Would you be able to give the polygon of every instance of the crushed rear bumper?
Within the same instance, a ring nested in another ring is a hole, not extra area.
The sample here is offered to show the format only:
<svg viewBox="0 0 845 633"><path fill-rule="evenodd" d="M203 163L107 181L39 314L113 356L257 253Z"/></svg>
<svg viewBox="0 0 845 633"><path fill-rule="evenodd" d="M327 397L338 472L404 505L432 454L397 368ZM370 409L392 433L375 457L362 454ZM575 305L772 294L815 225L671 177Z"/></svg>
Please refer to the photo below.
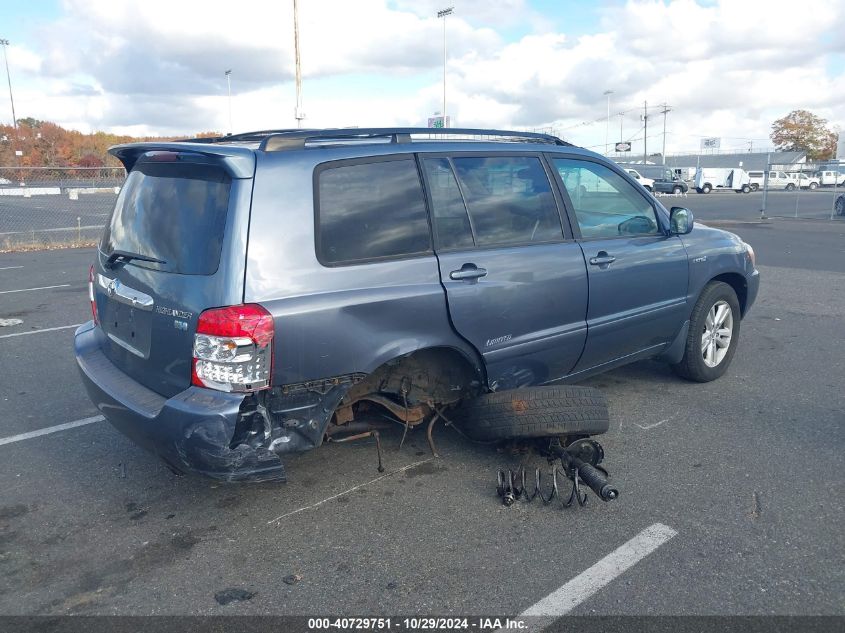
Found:
<svg viewBox="0 0 845 633"><path fill-rule="evenodd" d="M226 393L191 387L170 398L163 397L137 382L116 367L101 351L94 322L88 322L76 330L75 337L75 355L84 385L92 401L112 425L139 445L159 456L173 469L182 473L194 473L229 482L242 481L258 482L285 481L285 469L277 454L267 448L250 446L246 444L231 445L244 398L243 394Z"/></svg>

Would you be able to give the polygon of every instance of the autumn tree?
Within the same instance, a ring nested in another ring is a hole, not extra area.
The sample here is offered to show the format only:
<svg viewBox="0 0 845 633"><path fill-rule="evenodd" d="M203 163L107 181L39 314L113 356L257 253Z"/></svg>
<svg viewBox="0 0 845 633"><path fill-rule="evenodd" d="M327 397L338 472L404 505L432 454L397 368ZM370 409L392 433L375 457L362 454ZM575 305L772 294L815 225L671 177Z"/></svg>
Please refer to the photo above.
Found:
<svg viewBox="0 0 845 633"><path fill-rule="evenodd" d="M776 148L783 151L806 151L808 160L821 160L831 158L835 156L838 134L830 129L827 121L806 110L794 110L784 117L776 120L772 125L772 132L770 137Z"/></svg>

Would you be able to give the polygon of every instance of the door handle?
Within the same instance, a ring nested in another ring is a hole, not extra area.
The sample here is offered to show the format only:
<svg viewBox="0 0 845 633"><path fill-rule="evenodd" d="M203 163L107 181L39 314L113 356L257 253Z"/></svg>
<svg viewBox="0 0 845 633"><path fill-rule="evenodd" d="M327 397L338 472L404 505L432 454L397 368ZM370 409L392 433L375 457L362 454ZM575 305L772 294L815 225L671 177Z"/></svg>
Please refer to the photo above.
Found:
<svg viewBox="0 0 845 633"><path fill-rule="evenodd" d="M605 251L600 251L597 256L590 259L589 262L592 265L605 266L610 264L617 260L615 257L611 256Z"/></svg>
<svg viewBox="0 0 845 633"><path fill-rule="evenodd" d="M450 274L450 279L455 280L469 280L478 279L487 275L488 271L484 268L480 268L470 264L465 264L460 270L452 271Z"/></svg>

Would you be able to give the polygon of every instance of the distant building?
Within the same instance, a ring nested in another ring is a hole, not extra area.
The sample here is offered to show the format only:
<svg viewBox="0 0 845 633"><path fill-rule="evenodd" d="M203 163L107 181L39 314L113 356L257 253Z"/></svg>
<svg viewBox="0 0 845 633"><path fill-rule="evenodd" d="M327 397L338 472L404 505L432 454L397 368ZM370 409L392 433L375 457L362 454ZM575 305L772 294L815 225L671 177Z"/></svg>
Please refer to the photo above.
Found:
<svg viewBox="0 0 845 633"><path fill-rule="evenodd" d="M741 167L747 171L765 171L770 164L775 169L799 171L807 161L805 152L795 151L790 152L774 151L769 153L763 152L704 153L700 154L676 155L666 155L666 165L674 170L695 171L696 167L711 168L730 168Z"/></svg>

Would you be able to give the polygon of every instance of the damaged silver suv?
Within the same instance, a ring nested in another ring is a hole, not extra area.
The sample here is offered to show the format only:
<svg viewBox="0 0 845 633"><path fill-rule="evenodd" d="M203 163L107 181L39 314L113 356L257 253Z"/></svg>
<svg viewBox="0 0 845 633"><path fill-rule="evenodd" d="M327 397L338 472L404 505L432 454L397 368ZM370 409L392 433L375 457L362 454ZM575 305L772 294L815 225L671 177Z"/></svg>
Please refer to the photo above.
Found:
<svg viewBox="0 0 845 633"><path fill-rule="evenodd" d="M283 455L315 448L334 433L366 428L367 417L381 412L409 426L430 422L450 406L470 436L492 438L520 435L585 437L606 431L607 420L587 397L566 387L535 387L574 381L646 357L662 357L686 378L706 382L723 374L736 351L741 320L755 300L759 282L752 249L732 233L696 225L687 208L666 209L619 167L605 158L546 135L495 130L347 129L268 131L182 142L125 144L111 149L129 172L89 272L92 319L75 332L75 355L90 398L113 425L178 471L199 473L226 480L283 480Z"/></svg>

